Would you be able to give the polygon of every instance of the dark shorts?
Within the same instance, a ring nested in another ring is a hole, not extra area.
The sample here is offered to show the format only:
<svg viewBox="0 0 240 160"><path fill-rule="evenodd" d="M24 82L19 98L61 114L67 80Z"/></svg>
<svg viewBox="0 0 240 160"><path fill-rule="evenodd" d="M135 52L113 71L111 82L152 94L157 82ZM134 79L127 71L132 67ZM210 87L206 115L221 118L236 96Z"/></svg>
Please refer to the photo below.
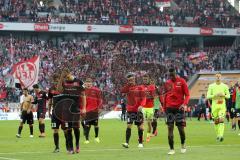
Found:
<svg viewBox="0 0 240 160"><path fill-rule="evenodd" d="M28 111L22 111L21 118L21 122L25 124L27 120L27 124L29 124L30 125L34 123L33 116L33 112L32 111L29 113L26 112Z"/></svg>
<svg viewBox="0 0 240 160"><path fill-rule="evenodd" d="M98 119L94 119L90 120L86 121L88 120L84 120L84 125L90 126L91 125L98 126Z"/></svg>
<svg viewBox="0 0 240 160"><path fill-rule="evenodd" d="M232 119L236 117L236 112L234 108L227 108L227 111L230 115L231 120Z"/></svg>
<svg viewBox="0 0 240 160"><path fill-rule="evenodd" d="M234 108L234 104L231 100L227 100L227 110L233 108Z"/></svg>
<svg viewBox="0 0 240 160"><path fill-rule="evenodd" d="M98 124L99 115L98 112L87 112L85 117L84 120L84 125L92 125L97 126Z"/></svg>
<svg viewBox="0 0 240 160"><path fill-rule="evenodd" d="M144 118L143 113L139 112L127 112L127 124L133 124L134 122L134 124L139 126L140 125L143 123Z"/></svg>
<svg viewBox="0 0 240 160"><path fill-rule="evenodd" d="M65 129L65 122L64 121L57 118L55 114L53 114L51 118L51 125L52 129L59 129L59 128L61 124L61 127L64 131Z"/></svg>
<svg viewBox="0 0 240 160"><path fill-rule="evenodd" d="M240 109L235 109L236 117L239 118L240 118Z"/></svg>
<svg viewBox="0 0 240 160"><path fill-rule="evenodd" d="M154 119L158 119L160 117L159 113L160 114L158 109L155 109L154 112Z"/></svg>
<svg viewBox="0 0 240 160"><path fill-rule="evenodd" d="M45 119L46 112L42 111L37 111L37 117L38 121L40 118Z"/></svg>
<svg viewBox="0 0 240 160"><path fill-rule="evenodd" d="M77 121L73 122L65 122L65 125L64 125L66 129L75 128L80 128L80 121Z"/></svg>
<svg viewBox="0 0 240 160"><path fill-rule="evenodd" d="M176 108L168 108L167 107L166 112L167 125L174 125L174 122L176 126L181 126L186 127L186 125L185 114L183 110L180 110Z"/></svg>

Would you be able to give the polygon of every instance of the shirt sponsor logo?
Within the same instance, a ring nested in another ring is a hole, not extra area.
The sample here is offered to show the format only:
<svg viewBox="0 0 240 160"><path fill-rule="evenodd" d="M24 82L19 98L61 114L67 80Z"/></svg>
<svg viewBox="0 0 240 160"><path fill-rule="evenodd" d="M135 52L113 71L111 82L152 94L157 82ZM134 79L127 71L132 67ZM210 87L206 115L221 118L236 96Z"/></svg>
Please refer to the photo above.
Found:
<svg viewBox="0 0 240 160"><path fill-rule="evenodd" d="M201 29L200 27L200 34L203 35L213 35L213 28L202 27Z"/></svg>

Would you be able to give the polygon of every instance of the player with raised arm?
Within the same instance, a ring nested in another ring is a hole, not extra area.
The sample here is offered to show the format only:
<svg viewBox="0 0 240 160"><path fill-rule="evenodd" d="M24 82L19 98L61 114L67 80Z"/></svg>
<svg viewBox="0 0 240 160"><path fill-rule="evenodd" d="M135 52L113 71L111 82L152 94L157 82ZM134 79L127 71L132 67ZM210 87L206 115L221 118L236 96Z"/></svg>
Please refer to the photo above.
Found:
<svg viewBox="0 0 240 160"><path fill-rule="evenodd" d="M64 103L69 107L67 113L64 114L70 114L68 115L64 115L68 118L67 119L65 123L65 127L67 128L67 135L68 153L70 154L79 153L80 151L79 141L80 139L80 129L79 131L80 125L80 106L82 106L82 113L85 114L86 112L86 98L84 89L82 81L74 77L71 73L69 69L65 69L62 74L60 78L60 80L57 86L57 88L61 91L64 98L62 99L62 103ZM73 141L72 130L74 131L76 149L74 153Z"/></svg>
<svg viewBox="0 0 240 160"><path fill-rule="evenodd" d="M228 86L221 81L221 74L220 72L215 75L216 77L216 81L208 86L207 98L211 100L212 100L211 114L215 124L215 129L217 137L217 141L218 141L222 142L224 139L224 121L226 113L226 99L229 99L230 97L229 89Z"/></svg>

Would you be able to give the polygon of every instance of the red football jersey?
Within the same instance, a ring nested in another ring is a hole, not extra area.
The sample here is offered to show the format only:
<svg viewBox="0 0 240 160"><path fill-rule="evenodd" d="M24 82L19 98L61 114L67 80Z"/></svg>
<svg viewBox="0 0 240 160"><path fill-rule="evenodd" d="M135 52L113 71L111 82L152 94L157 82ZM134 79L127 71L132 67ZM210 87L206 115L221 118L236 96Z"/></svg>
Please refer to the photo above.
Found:
<svg viewBox="0 0 240 160"><path fill-rule="evenodd" d="M153 108L154 106L154 100L155 92L156 88L155 85L144 85L144 88L146 96L146 104L142 107L147 108Z"/></svg>
<svg viewBox="0 0 240 160"><path fill-rule="evenodd" d="M121 93L126 93L127 95L127 111L130 112L138 112L138 107L140 106L144 106L146 103L146 96L144 92L144 86L140 85L133 86L127 85L125 86L121 89Z"/></svg>
<svg viewBox="0 0 240 160"><path fill-rule="evenodd" d="M190 97L188 87L186 81L182 78L178 77L177 76L175 81L169 80L166 82L170 85L172 85L172 90L166 93L165 98L165 106L163 107L170 108L179 108L182 104L187 105L189 101Z"/></svg>
<svg viewBox="0 0 240 160"><path fill-rule="evenodd" d="M96 87L92 87L90 88L85 88L86 102L86 112L98 112L98 111L102 104L102 100L101 93L100 89Z"/></svg>

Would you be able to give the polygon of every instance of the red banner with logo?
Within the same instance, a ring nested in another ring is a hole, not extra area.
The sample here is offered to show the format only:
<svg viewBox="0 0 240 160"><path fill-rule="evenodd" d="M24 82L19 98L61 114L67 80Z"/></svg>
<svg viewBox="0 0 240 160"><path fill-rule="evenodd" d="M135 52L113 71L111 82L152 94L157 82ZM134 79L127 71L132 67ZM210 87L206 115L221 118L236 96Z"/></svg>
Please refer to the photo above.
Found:
<svg viewBox="0 0 240 160"><path fill-rule="evenodd" d="M23 89L25 87L28 88L32 88L32 86L38 82L39 66L39 56L35 56L28 60L19 62L19 63L13 65L12 72L13 77L18 80L19 80L20 83Z"/></svg>
<svg viewBox="0 0 240 160"><path fill-rule="evenodd" d="M123 25L125 26L120 26L119 28L119 32L122 33L133 33L133 26L129 25Z"/></svg>
<svg viewBox="0 0 240 160"><path fill-rule="evenodd" d="M194 64L197 64L203 61L208 59L207 53L205 52L199 52L189 55L188 59Z"/></svg>
<svg viewBox="0 0 240 160"><path fill-rule="evenodd" d="M203 35L210 36L208 35L213 35L213 28L203 27L201 28L200 29L200 34Z"/></svg>
<svg viewBox="0 0 240 160"><path fill-rule="evenodd" d="M34 31L41 31L39 32L44 31L49 31L49 25L46 23L35 23L34 26Z"/></svg>

